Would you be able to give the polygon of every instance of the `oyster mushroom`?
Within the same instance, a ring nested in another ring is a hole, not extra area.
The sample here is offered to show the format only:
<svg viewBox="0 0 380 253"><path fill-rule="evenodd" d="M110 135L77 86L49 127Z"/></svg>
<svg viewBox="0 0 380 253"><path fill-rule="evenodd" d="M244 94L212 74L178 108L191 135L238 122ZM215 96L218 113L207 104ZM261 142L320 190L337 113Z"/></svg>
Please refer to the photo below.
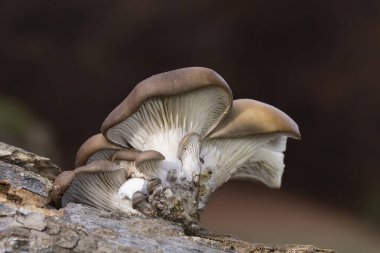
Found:
<svg viewBox="0 0 380 253"><path fill-rule="evenodd" d="M97 160L110 160L113 154L114 153L121 149L121 148L109 142L100 134L96 134L85 141L78 150L76 156L75 163L75 167L78 168ZM54 183L52 191L50 196L54 204L58 207L62 206L61 202L62 196L68 188L76 175L76 172L83 171L84 167L80 169L75 171L65 171L60 174L56 179Z"/></svg>
<svg viewBox="0 0 380 253"><path fill-rule="evenodd" d="M72 171L66 171L60 174L56 179L53 185L53 189L51 194L53 201L57 207L64 206L71 202L76 203L81 203L96 207L102 208L106 210L114 211L119 210L130 211L131 208L123 202L117 197L117 192L119 188L126 180L126 171L116 164L110 161L102 160L98 160L83 166L79 167Z"/></svg>
<svg viewBox="0 0 380 253"><path fill-rule="evenodd" d="M131 92L124 101L113 110L104 121L101 128L103 135L112 142L122 146L131 146L139 150L159 150L162 142L174 141L162 155L176 149L169 155L176 154L179 141L186 133L193 132L199 133L204 138L231 109L232 99L232 94L226 82L217 73L210 69L199 67L190 67L167 72L153 76L139 83Z"/></svg>
<svg viewBox="0 0 380 253"><path fill-rule="evenodd" d="M52 195L54 202L64 205L70 202L77 202L87 204L105 209L129 212L135 208L146 215L157 216L191 225L199 221L199 211L203 209L211 193L218 187L230 179L252 179L257 180L271 187L279 187L284 167L283 158L287 138L301 138L297 124L283 112L271 106L254 100L244 99L232 101L232 94L228 85L216 72L206 68L194 67L171 71L153 76L139 83L126 98L108 115L101 128L103 134L92 137L79 149L76 164L80 167L70 172L64 172L57 178Z"/></svg>
<svg viewBox="0 0 380 253"><path fill-rule="evenodd" d="M232 101L232 94L226 82L215 72L207 68L191 67L155 75L139 83L121 104L112 111L105 120L101 128L104 136L111 142L124 147L132 147L140 151L155 150L165 156L162 167L166 170L176 169L183 174L188 173L181 170L182 164L177 155L179 143L186 134L193 132L198 134L203 138L214 128L231 109Z"/></svg>
<svg viewBox="0 0 380 253"><path fill-rule="evenodd" d="M113 199L115 201L115 194L131 172L132 164L127 164L125 153L130 154L130 158L134 158L132 154L141 153L132 149L126 149L113 144L107 141L101 134L97 134L85 141L78 150L75 163L77 168L72 171L65 171L58 176L54 182L51 197L54 204L58 207L65 206L68 202L85 203L92 206L115 211L121 208L128 211L132 208L126 207L125 203L114 204L100 201L96 196L98 195L105 200ZM123 163L119 164L114 162L123 153Z"/></svg>
<svg viewBox="0 0 380 253"><path fill-rule="evenodd" d="M166 158L160 163L160 167L155 170L156 175L149 176L159 178L164 187L170 187L182 199L170 204L168 208L181 210L186 208L186 212L196 216L197 210L195 204L186 200L195 198L196 190L194 190L201 168L183 166L183 161L177 156L180 142L188 133L195 133L202 139L217 125L230 110L232 102L232 94L226 82L215 72L209 69L198 67L180 69L160 74L151 77L139 83L121 104L116 107L105 120L102 126L102 133L110 141L120 146L129 147L142 151L154 150L159 152ZM192 158L199 160L199 155ZM182 218L185 215L179 214ZM173 180L175 174L176 181ZM168 211L164 213L172 213Z"/></svg>
<svg viewBox="0 0 380 253"><path fill-rule="evenodd" d="M270 187L278 188L281 184L281 179L285 166L283 161L287 138L289 137L297 139L301 137L297 124L285 113L274 107L258 101L247 99L242 99L238 100L234 100L231 113L212 131L207 139L203 141L200 156L203 162L200 186L199 208L203 209L207 201L209 195L218 187L230 179L251 179L260 181Z"/></svg>
<svg viewBox="0 0 380 253"><path fill-rule="evenodd" d="M62 206L64 206L71 202L84 204L110 211L119 211L128 213L139 214L139 212L133 209L130 202L124 200L119 196L118 191L120 187L127 179L127 172L117 164L110 161L100 160L91 163L85 166L79 167L73 171L74 177L69 187L63 195L61 200Z"/></svg>

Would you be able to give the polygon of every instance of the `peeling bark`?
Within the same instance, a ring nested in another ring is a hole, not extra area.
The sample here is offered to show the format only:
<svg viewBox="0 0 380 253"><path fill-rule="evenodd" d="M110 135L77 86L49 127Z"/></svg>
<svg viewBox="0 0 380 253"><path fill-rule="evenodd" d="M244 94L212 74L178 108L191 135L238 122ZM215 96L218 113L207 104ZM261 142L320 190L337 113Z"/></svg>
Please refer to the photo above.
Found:
<svg viewBox="0 0 380 253"><path fill-rule="evenodd" d="M144 218L118 213L113 213L78 204L70 204L59 211L48 205L48 196L51 189L53 180L60 170L47 159L0 142L0 252L248 252L259 253L264 252L289 253L308 252L312 253L333 252L325 249L319 249L309 245L295 245L273 246L242 241L226 235L219 234L202 229L189 236L180 224L160 219L148 217Z"/></svg>

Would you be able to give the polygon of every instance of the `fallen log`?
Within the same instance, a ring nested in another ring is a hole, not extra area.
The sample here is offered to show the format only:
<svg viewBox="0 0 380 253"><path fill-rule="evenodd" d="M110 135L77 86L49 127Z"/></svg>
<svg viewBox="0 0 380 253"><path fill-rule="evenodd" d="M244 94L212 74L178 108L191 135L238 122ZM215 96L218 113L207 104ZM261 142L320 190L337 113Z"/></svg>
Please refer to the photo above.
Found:
<svg viewBox="0 0 380 253"><path fill-rule="evenodd" d="M259 253L263 252L290 253L311 253L334 252L327 249L320 249L310 245L294 245L274 246L257 243L246 242L235 238L202 229L188 236L180 224L157 218L143 217L136 217L120 213L113 213L78 204L70 204L60 211L49 205L49 196L55 176L60 172L59 167L55 165L48 159L15 147L0 142L0 252L248 252Z"/></svg>

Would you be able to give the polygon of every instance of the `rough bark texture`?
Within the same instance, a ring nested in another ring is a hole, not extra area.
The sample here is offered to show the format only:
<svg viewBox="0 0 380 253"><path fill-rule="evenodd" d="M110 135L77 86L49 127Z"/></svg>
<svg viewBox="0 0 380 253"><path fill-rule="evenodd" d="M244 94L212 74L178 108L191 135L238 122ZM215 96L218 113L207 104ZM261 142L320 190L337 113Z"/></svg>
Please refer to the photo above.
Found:
<svg viewBox="0 0 380 253"><path fill-rule="evenodd" d="M330 250L319 249L309 245L296 245L274 246L246 242L227 236L204 230L196 231L195 235L188 236L181 225L161 219L134 217L118 213L112 213L86 206L75 204L70 204L63 209L58 210L45 204L49 203L48 196L52 186L52 182L60 170L47 159L0 142L0 252L252 252L256 253L265 252L286 252L290 253L303 252L334 252Z"/></svg>

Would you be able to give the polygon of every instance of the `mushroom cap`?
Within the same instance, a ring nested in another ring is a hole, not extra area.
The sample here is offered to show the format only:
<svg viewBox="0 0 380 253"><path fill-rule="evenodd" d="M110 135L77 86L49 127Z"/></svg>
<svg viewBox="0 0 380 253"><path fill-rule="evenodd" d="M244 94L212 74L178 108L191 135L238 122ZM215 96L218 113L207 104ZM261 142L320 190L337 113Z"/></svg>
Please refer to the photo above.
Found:
<svg viewBox="0 0 380 253"><path fill-rule="evenodd" d="M200 88L214 85L225 89L232 99L232 93L228 85L222 77L214 71L210 69L201 67L189 67L154 75L140 82L132 91L107 117L103 123L101 129L102 133L107 137L107 131L114 126L120 123L137 111L139 108L147 99L156 97L176 95Z"/></svg>
<svg viewBox="0 0 380 253"><path fill-rule="evenodd" d="M136 157L135 163L138 168L142 163L149 161L160 161L165 160L165 158L160 152L153 150L146 150L148 151L141 152L137 158Z"/></svg>
<svg viewBox="0 0 380 253"><path fill-rule="evenodd" d="M130 149L123 149L119 151L116 152L112 157L112 161L122 160L129 161L135 161L137 158L141 153L142 152L134 149L128 148Z"/></svg>
<svg viewBox="0 0 380 253"><path fill-rule="evenodd" d="M102 160L98 160L86 165L79 167L72 171L65 171L58 175L53 184L53 188L50 196L51 196L53 202L57 207L61 207L61 199L64 193L66 192L70 185L77 176L81 174L91 173L104 172L108 172L118 170L121 168L117 164L110 161Z"/></svg>
<svg viewBox="0 0 380 253"><path fill-rule="evenodd" d="M67 190L62 195L60 202L64 206L71 202L84 204L111 211L120 211L133 212L132 203L125 202L120 199L117 194L119 188L127 180L127 171L114 162L103 160L99 160L76 169L72 172L74 175Z"/></svg>
<svg viewBox="0 0 380 253"><path fill-rule="evenodd" d="M239 99L233 101L232 110L209 135L210 138L226 138L241 137L251 135L273 134L280 133L299 140L301 137L298 126L289 116L280 110L270 105L255 100L247 99Z"/></svg>
<svg viewBox="0 0 380 253"><path fill-rule="evenodd" d="M74 170L73 171L74 174L77 175L84 173L91 173L104 172L108 172L118 170L121 168L117 164L111 161L103 160L98 160L84 166L79 167Z"/></svg>
<svg viewBox="0 0 380 253"><path fill-rule="evenodd" d="M76 155L75 166L76 167L82 166L86 164L90 157L96 153L97 151L104 150L116 150L121 148L111 143L101 134L96 134L85 141L78 150ZM105 158L107 157L102 157Z"/></svg>
<svg viewBox="0 0 380 253"><path fill-rule="evenodd" d="M62 196L66 190L67 190L75 176L75 172L74 174L73 171L64 171L58 175L55 180L53 184L52 190L50 194L51 200L52 198L53 204L58 208L62 207L61 206L61 202Z"/></svg>
<svg viewBox="0 0 380 253"><path fill-rule="evenodd" d="M138 172L142 173L143 177L147 179L151 179L159 177L160 170L162 169L161 167L162 163L161 162L166 159L165 158L160 152L153 150L146 150L148 151L144 151L139 154L135 161L135 165L137 169Z"/></svg>

